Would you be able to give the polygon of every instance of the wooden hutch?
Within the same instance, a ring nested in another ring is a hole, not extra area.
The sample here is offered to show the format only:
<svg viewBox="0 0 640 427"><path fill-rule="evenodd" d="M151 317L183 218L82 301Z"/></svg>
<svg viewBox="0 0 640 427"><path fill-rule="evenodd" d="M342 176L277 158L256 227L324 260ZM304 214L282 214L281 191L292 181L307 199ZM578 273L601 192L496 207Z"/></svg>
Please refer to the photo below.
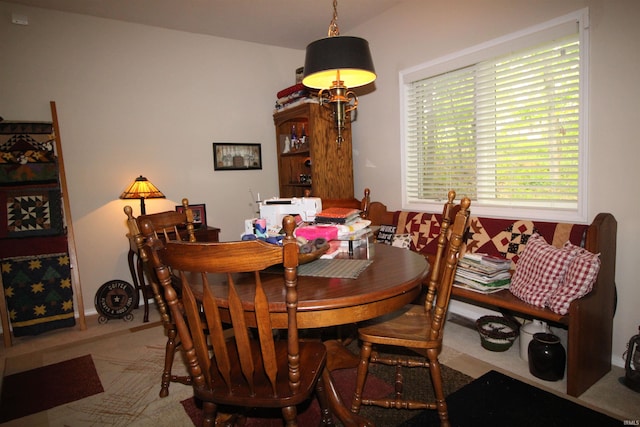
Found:
<svg viewBox="0 0 640 427"><path fill-rule="evenodd" d="M280 197L287 198L305 196L305 190L310 190L311 196L326 199L352 199L354 195L351 125L349 119L343 132L343 142L338 147L337 133L330 109L313 102L309 102L282 110L274 114Z"/></svg>

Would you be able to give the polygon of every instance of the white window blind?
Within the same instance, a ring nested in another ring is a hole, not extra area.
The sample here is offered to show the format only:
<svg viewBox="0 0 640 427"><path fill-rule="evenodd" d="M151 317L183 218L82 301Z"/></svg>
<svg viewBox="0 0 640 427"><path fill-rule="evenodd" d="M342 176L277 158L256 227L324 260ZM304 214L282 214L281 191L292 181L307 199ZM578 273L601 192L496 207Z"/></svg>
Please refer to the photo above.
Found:
<svg viewBox="0 0 640 427"><path fill-rule="evenodd" d="M517 207L533 209L555 209L578 211L584 172L581 167L586 148L581 130L582 49L578 25L574 24L569 34L527 47L511 53L479 61L470 65L424 78L408 79L404 83L403 108L405 125L403 143L405 202L410 203L439 201L452 189L471 198L475 207Z"/></svg>

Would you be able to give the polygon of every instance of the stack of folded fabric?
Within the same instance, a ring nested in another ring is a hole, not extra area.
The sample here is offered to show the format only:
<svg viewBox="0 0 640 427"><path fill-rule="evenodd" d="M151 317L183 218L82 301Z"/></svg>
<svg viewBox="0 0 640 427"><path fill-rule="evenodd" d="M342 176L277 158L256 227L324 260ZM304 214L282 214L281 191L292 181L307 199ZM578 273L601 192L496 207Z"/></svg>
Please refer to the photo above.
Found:
<svg viewBox="0 0 640 427"><path fill-rule="evenodd" d="M338 230L338 238L349 238L366 233L371 222L371 221L360 218L360 211L356 209L336 207L325 209L318 213L315 218L316 224L322 225L335 226Z"/></svg>
<svg viewBox="0 0 640 427"><path fill-rule="evenodd" d="M277 93L277 99L275 105L275 110L279 111L285 108L300 104L301 103L310 101L311 99L309 90L301 83L299 83L282 90Z"/></svg>

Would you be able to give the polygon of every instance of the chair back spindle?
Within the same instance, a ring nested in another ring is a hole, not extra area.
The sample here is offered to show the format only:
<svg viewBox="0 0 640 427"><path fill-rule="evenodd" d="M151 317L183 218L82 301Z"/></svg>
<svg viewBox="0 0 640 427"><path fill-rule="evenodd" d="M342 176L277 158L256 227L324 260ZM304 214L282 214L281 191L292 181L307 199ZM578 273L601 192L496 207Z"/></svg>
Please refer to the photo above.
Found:
<svg viewBox="0 0 640 427"><path fill-rule="evenodd" d="M468 225L470 201L468 198L463 198L456 209L451 208L451 211L456 211L455 217L448 242L448 249L444 257L444 267L437 287L435 304L431 309L431 328L429 340L441 340L447 312L450 301L451 292L457 268L460 251L466 231Z"/></svg>
<svg viewBox="0 0 640 427"><path fill-rule="evenodd" d="M425 303L425 308L427 311L432 308L440 279L444 260L444 254L449 238L449 227L454 220L457 213L460 209L460 205L455 205L454 201L456 194L455 190L450 190L448 194L447 201L444 205L440 226L440 231L438 236L436 252L429 276L427 293Z"/></svg>

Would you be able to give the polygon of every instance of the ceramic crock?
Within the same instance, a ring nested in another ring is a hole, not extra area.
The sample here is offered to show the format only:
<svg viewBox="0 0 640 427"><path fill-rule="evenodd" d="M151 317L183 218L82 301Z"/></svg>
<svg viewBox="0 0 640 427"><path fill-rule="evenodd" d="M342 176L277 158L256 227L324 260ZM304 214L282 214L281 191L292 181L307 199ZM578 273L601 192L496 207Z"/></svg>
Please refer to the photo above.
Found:
<svg viewBox="0 0 640 427"><path fill-rule="evenodd" d="M536 319L531 320L533 321L523 324L520 328L520 356L524 361L528 361L528 347L535 333L551 333L550 329L546 322Z"/></svg>
<svg viewBox="0 0 640 427"><path fill-rule="evenodd" d="M530 343L528 348L529 370L531 374L538 378L549 381L556 381L561 380L564 376L566 357L566 352L560 341L559 337L550 333L535 333Z"/></svg>

